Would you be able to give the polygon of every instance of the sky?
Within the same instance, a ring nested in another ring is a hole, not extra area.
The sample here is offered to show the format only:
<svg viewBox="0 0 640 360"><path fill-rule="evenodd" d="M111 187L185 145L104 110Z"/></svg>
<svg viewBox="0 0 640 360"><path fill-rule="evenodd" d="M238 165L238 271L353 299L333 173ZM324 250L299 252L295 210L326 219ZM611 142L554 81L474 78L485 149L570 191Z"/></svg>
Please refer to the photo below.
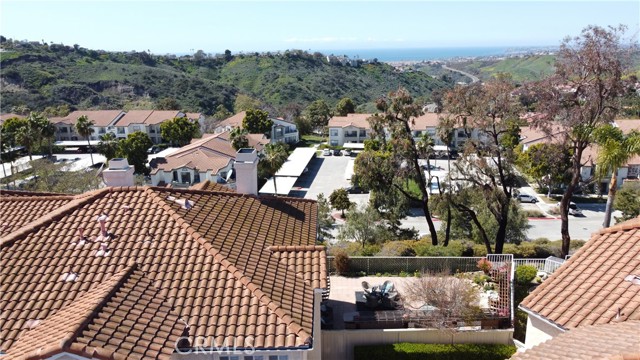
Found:
<svg viewBox="0 0 640 360"><path fill-rule="evenodd" d="M227 49L238 51L272 51L290 49L315 50L340 49L370 49L529 46L557 46L564 37L578 35L584 27L591 24L603 26L624 24L629 27L628 35L637 36L640 28L640 1L481 1L339 1L335 0L321 1L188 1L116 0L108 1L0 0L0 34L8 38L80 45L87 48L116 51L147 50L157 54L172 53L188 53L201 49L208 53L220 53Z"/></svg>

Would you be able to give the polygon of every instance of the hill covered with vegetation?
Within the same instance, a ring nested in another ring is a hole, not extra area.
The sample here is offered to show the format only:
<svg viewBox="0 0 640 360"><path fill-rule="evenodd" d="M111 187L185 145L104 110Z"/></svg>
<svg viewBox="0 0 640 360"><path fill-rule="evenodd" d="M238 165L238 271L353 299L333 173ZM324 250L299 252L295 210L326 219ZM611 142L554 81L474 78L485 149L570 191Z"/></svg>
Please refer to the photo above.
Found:
<svg viewBox="0 0 640 360"><path fill-rule="evenodd" d="M8 112L14 106L24 105L34 110L41 110L48 106L68 105L73 109L119 109L175 107L189 111L196 111L212 114L223 107L228 111L238 110L238 98L279 114L292 105L303 108L313 101L321 99L334 106L342 97L350 97L358 104L364 105L401 86L406 87L417 98L428 99L432 90L441 89L452 85L421 72L400 73L385 63L330 59L319 53L312 54L298 50L273 53L232 54L228 50L224 55L212 56L199 51L191 56L155 55L144 52L112 52L86 49L77 45L71 46L33 42L19 42L2 38L0 58L0 82L2 86L2 112Z"/></svg>
<svg viewBox="0 0 640 360"><path fill-rule="evenodd" d="M553 73L554 69L555 59L554 55L530 55L532 56L515 57L497 60L498 59L484 59L461 62L455 62L448 64L449 67L468 72L475 75L484 80L489 78L498 73L508 73L512 75L514 81L522 83L527 81L538 80L543 78Z"/></svg>

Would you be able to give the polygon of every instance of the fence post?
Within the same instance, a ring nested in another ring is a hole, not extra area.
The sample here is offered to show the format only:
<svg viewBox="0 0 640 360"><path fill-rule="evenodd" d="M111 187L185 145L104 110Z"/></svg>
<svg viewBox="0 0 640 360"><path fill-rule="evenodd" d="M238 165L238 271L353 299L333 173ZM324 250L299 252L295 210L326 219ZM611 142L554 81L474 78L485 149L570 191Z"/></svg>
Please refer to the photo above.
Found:
<svg viewBox="0 0 640 360"><path fill-rule="evenodd" d="M405 270L408 274L409 272L409 259L407 256L405 260L406 266Z"/></svg>

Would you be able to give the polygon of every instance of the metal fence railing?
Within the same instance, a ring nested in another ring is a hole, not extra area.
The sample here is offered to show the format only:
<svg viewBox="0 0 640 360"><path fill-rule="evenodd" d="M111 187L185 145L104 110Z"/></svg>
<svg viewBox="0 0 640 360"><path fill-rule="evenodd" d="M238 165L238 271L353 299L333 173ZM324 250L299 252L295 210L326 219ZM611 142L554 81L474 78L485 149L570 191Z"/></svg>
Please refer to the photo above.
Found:
<svg viewBox="0 0 640 360"><path fill-rule="evenodd" d="M410 274L417 272L447 272L451 273L462 272L471 272L478 271L477 262L483 257L349 257L349 272L357 274L372 275L389 273L390 274L398 274L402 272ZM536 267L539 271L543 271L551 274L560 267L565 260L555 257L551 257L544 259L513 259L514 268L524 265L531 265ZM333 256L328 256L329 268L329 273L336 273L335 265L333 260ZM491 255L489 260L493 262L501 262L500 255Z"/></svg>
<svg viewBox="0 0 640 360"><path fill-rule="evenodd" d="M483 257L349 257L349 273L362 273L366 275L372 275L389 273L390 274L398 274L402 272L410 274L417 272L447 272L449 273L478 271L477 262ZM330 273L336 273L333 257L329 255L328 260Z"/></svg>

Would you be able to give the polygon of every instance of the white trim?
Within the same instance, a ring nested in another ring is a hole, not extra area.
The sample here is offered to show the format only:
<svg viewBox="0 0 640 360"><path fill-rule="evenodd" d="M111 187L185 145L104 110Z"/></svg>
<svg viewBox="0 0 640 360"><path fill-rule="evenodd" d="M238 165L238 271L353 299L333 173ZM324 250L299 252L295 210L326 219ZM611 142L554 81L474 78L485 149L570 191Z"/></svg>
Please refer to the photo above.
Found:
<svg viewBox="0 0 640 360"><path fill-rule="evenodd" d="M533 317L545 323L554 327L563 332L565 332L569 329L567 329L546 318L531 310L526 308L519 304L518 308L523 311L527 313L528 315Z"/></svg>

